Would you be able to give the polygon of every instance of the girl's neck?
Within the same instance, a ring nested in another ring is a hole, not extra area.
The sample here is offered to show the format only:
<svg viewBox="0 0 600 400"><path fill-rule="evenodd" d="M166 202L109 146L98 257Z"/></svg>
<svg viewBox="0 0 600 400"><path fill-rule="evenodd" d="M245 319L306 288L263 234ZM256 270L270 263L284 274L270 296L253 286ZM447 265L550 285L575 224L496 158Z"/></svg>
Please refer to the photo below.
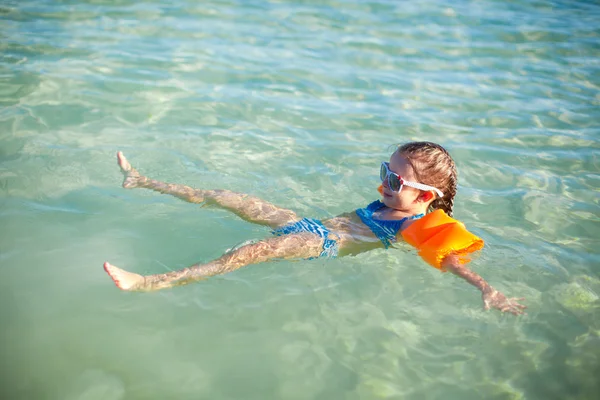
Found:
<svg viewBox="0 0 600 400"><path fill-rule="evenodd" d="M413 215L426 214L427 212L427 206L420 206L410 207L406 209L397 209L386 206L382 211L382 214L389 218L401 218L415 216Z"/></svg>

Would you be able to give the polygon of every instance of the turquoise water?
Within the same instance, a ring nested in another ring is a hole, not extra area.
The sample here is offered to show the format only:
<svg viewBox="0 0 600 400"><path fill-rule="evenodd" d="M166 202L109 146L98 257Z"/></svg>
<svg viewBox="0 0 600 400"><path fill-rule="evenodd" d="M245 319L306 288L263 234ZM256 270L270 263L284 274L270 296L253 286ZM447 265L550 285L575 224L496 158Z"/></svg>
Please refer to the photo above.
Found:
<svg viewBox="0 0 600 400"><path fill-rule="evenodd" d="M21 1L3 1L0 6L0 277L2 399L593 399L600 391L600 217L600 107L600 7L595 1L270 1ZM454 214L486 241L486 248L471 267L508 296L525 296L529 315L518 317L483 311L477 290L449 274L440 274L406 250L379 250L334 260L278 262L249 267L209 281L152 294L123 293L116 289L101 267L105 260L138 273L158 273L210 260L236 244L269 234L266 228L245 223L233 215L148 192L123 190L114 154L121 149L142 172L154 178L206 188L226 188L251 193L308 216L322 218L358 208L375 199L379 162L389 156L390 145L409 140L434 140L449 148L459 167L460 184Z"/></svg>

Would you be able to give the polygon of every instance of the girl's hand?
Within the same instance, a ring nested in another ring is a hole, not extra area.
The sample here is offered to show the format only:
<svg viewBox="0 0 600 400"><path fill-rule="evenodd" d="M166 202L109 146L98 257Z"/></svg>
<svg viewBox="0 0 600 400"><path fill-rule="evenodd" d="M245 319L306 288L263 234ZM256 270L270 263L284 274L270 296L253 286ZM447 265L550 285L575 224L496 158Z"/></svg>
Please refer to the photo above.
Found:
<svg viewBox="0 0 600 400"><path fill-rule="evenodd" d="M493 307L503 312L509 312L515 315L523 314L526 306L518 303L518 301L524 300L524 298L508 298L500 292L490 286L482 291L482 297L484 304L485 311Z"/></svg>

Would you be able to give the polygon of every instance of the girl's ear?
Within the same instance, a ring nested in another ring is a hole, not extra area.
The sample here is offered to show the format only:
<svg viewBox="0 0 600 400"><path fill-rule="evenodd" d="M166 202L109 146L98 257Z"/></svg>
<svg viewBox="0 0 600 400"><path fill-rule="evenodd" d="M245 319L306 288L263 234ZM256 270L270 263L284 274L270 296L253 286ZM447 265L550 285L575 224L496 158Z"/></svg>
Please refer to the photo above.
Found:
<svg viewBox="0 0 600 400"><path fill-rule="evenodd" d="M427 202L431 200L433 197L433 193L430 191L425 191L427 192L423 192L420 197L423 202Z"/></svg>

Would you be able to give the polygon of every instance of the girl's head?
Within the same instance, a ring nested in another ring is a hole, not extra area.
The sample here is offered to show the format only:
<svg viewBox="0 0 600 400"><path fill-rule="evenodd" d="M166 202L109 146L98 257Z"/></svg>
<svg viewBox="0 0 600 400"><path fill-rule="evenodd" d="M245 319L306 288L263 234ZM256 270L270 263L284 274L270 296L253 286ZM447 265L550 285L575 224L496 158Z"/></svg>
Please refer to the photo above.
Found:
<svg viewBox="0 0 600 400"><path fill-rule="evenodd" d="M384 183L384 203L390 207L407 210L417 206L425 207L425 209L441 209L447 214L452 216L453 203L457 186L457 173L455 163L447 151L440 145L430 142L410 142L398 147L390 159L389 169L401 176L406 180L416 182L436 188L444 194L442 198L434 191L426 191L405 187L398 193L391 192L386 181Z"/></svg>

